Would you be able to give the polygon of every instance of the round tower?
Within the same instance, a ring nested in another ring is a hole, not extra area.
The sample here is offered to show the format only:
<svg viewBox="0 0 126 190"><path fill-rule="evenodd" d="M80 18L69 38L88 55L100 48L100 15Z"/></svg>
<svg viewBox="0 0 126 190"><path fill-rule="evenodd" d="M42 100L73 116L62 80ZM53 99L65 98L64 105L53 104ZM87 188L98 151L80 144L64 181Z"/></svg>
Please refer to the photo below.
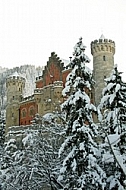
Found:
<svg viewBox="0 0 126 190"><path fill-rule="evenodd" d="M91 43L91 53L93 56L93 76L95 81L94 92L94 97L95 105L97 106L99 103L101 99L102 91L104 87L105 83L104 84L104 79L110 76L111 73L114 65L114 61L115 47L115 42L111 40L106 39L102 34L99 40L95 40L92 42Z"/></svg>
<svg viewBox="0 0 126 190"><path fill-rule="evenodd" d="M8 131L8 127L11 126L19 126L19 106L20 106L19 104L21 100L23 92L25 85L25 79L22 77L16 72L17 73L15 73L7 78L6 82L7 96L7 100L6 117L6 132Z"/></svg>

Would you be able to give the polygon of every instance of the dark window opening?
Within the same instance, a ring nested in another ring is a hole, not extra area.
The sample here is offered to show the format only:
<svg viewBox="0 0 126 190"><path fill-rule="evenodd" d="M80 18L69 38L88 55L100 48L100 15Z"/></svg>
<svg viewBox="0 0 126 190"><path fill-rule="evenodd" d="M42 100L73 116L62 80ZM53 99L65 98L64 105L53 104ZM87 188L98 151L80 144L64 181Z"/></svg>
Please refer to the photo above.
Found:
<svg viewBox="0 0 126 190"><path fill-rule="evenodd" d="M103 57L103 61L106 61L106 57L104 55Z"/></svg>

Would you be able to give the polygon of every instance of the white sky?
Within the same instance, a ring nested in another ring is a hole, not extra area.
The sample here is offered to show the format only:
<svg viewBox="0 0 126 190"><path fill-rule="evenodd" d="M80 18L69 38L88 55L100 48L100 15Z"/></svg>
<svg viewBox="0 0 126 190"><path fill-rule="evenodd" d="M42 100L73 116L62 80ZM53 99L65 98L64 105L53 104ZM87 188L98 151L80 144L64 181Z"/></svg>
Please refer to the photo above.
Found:
<svg viewBox="0 0 126 190"><path fill-rule="evenodd" d="M101 34L103 33L105 37L114 40L116 44L115 64L118 64L120 70L126 73L126 35L126 0L0 0L0 66L12 68L12 67L19 66L25 64L33 64L37 66L46 65L48 58L54 50L60 58L67 59L72 56L73 48L75 44L78 40L81 35L83 38L83 43L87 46L86 53L92 61L92 57L90 53L90 45L91 41L100 38Z"/></svg>

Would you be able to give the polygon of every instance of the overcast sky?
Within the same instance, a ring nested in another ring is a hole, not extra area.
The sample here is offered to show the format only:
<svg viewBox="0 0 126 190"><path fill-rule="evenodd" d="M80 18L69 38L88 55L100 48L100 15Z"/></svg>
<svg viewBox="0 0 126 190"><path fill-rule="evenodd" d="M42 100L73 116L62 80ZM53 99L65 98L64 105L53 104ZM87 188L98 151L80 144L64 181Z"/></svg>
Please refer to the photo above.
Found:
<svg viewBox="0 0 126 190"><path fill-rule="evenodd" d="M106 38L114 40L116 44L115 64L118 64L119 68L125 72L126 72L126 0L0 0L0 66L12 68L12 67L19 66L24 64L45 65L48 60L48 58L54 50L60 58L67 59L72 55L74 45L78 40L81 35L83 38L83 42L87 47L85 52L89 57L92 61L92 57L90 53L90 45L91 41L100 38L102 32Z"/></svg>

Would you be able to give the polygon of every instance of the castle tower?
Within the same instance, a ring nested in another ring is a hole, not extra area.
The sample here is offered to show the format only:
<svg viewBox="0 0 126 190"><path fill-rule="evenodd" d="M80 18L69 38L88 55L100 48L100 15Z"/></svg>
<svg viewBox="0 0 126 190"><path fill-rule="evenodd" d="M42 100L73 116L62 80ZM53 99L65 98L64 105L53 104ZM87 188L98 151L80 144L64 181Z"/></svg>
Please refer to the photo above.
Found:
<svg viewBox="0 0 126 190"><path fill-rule="evenodd" d="M25 79L23 77L19 76L19 75L17 72L15 73L9 77L8 77L6 81L7 95L7 100L6 117L6 132L8 131L8 127L11 126L18 126L19 124L19 110L20 112L19 108L19 104L21 100L23 92L25 85Z"/></svg>
<svg viewBox="0 0 126 190"><path fill-rule="evenodd" d="M100 38L101 39L91 42L91 53L93 56L93 74L95 82L96 82L94 88L94 97L95 105L97 106L99 103L101 99L102 91L104 87L104 79L110 76L111 73L114 65L114 61L115 47L115 42L111 40L106 39L102 34Z"/></svg>

